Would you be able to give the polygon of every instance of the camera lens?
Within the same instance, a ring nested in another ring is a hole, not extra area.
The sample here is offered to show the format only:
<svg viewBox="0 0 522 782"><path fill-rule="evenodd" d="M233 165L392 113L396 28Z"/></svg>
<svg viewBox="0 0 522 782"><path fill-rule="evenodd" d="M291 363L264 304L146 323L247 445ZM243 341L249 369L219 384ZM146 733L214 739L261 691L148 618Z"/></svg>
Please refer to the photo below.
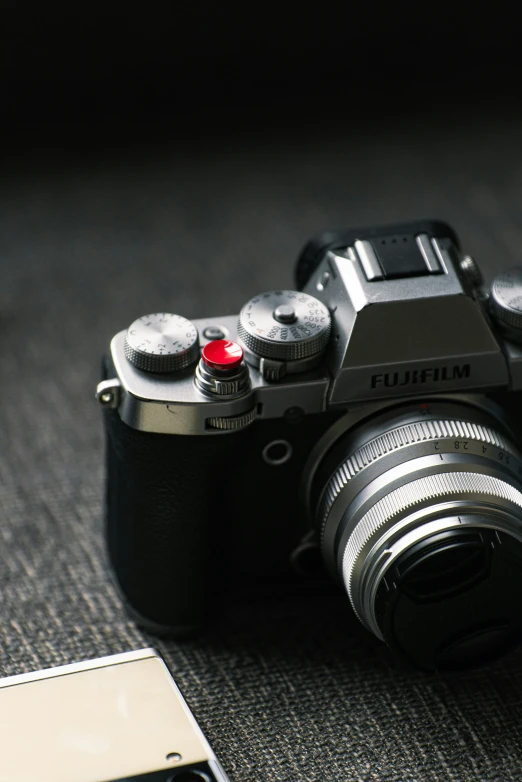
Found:
<svg viewBox="0 0 522 782"><path fill-rule="evenodd" d="M343 583L355 612L364 625L409 663L422 670L457 670L487 663L517 646L522 639L522 459L509 433L491 411L454 402L397 407L341 436L331 445L316 472L317 522L321 535L323 557L329 569Z"/></svg>

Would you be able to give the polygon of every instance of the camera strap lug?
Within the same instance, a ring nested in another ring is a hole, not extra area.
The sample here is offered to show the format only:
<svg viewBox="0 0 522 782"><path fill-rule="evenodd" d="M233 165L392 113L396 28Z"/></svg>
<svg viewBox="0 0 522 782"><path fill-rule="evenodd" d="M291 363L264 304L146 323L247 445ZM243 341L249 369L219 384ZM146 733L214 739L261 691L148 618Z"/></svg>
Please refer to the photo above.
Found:
<svg viewBox="0 0 522 782"><path fill-rule="evenodd" d="M102 407L114 409L114 408L118 408L121 396L121 382L116 378L112 378L112 379L101 381L97 386L95 397Z"/></svg>

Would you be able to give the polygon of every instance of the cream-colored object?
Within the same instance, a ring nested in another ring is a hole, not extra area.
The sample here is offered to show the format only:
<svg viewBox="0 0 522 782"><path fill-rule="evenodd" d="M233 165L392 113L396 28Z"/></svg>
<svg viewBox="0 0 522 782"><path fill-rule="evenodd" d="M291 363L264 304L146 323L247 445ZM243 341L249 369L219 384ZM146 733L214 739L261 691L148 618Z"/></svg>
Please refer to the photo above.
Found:
<svg viewBox="0 0 522 782"><path fill-rule="evenodd" d="M140 774L215 759L214 755L163 662L152 648L0 680L0 782L106 782ZM177 753L183 757L178 762L166 759L170 753Z"/></svg>

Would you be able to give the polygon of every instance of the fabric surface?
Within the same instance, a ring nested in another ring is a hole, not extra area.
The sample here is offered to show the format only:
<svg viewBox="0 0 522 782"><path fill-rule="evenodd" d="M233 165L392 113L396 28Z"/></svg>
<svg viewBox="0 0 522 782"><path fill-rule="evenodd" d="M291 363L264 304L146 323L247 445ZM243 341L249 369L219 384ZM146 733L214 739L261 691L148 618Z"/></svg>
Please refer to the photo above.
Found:
<svg viewBox="0 0 522 782"><path fill-rule="evenodd" d="M101 356L112 335L146 311L174 311L189 317L236 313L247 298L266 289L291 286L293 261L309 235L326 228L432 217L449 220L487 273L520 261L522 240L522 171L519 117L493 118L494 111L479 115L427 116L390 126L385 135L366 124L329 121L309 133L300 125L271 136L217 138L213 144L153 142L101 150L91 148L88 134L69 151L53 146L10 158L0 183L0 674L9 675L152 645L162 652L222 763L235 782L339 782L500 781L522 779L522 652L482 671L456 676L428 676L401 669L384 647L358 624L343 598L274 599L245 612L228 606L201 637L182 643L160 641L142 633L125 614L110 579L102 537L102 417L93 398Z"/></svg>

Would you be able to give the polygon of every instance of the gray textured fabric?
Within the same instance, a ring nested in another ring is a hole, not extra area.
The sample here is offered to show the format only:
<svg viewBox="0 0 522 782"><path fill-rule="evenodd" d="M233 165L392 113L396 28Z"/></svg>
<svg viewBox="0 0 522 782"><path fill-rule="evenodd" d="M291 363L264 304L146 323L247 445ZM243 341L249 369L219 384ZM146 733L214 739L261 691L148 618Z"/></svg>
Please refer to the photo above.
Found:
<svg viewBox="0 0 522 782"><path fill-rule="evenodd" d="M324 228L434 216L449 220L486 270L520 261L522 238L522 174L519 120L480 122L469 116L448 118L440 128L428 120L387 128L386 145L380 132L331 120L310 136L289 131L272 140L216 141L214 147L170 145L84 158L51 151L4 168L0 188L0 674L8 675L157 643L221 760L235 782L343 781L418 782L522 779L522 653L484 671L453 677L431 677L400 670L385 648L360 627L342 598L282 599L253 607L249 613L229 608L200 638L181 644L157 642L141 633L125 615L110 580L102 540L102 437L100 413L93 399L100 358L112 334L146 311L171 310L190 317L237 312L243 301L260 290L291 285L293 258L309 235Z"/></svg>

